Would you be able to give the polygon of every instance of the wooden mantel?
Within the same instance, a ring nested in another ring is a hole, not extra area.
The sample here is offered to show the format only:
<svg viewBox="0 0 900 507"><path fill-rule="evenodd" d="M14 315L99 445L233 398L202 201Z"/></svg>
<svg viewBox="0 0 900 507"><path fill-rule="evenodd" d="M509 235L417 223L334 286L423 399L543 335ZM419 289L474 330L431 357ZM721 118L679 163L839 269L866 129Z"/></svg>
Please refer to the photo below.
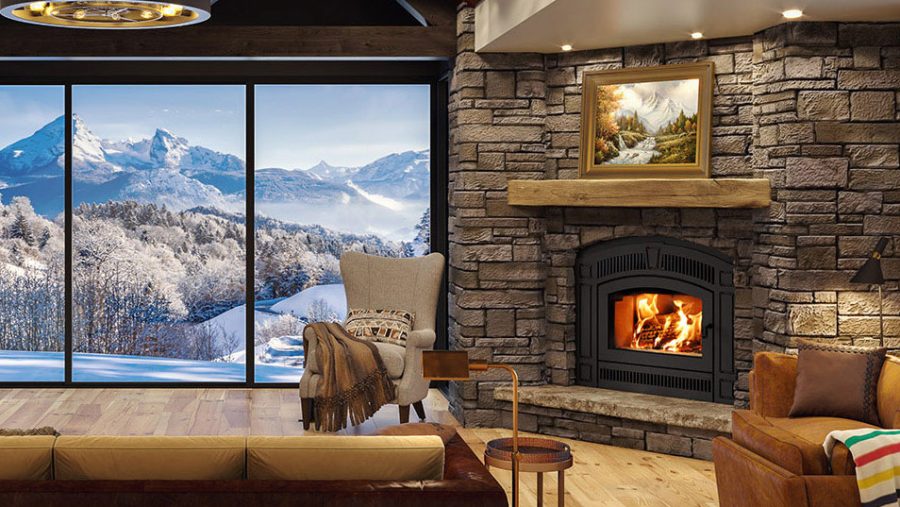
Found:
<svg viewBox="0 0 900 507"><path fill-rule="evenodd" d="M766 179L719 178L715 179L624 179L524 180L509 180L508 204L519 206L604 207L740 208L760 208L769 207L771 200L770 180Z"/></svg>

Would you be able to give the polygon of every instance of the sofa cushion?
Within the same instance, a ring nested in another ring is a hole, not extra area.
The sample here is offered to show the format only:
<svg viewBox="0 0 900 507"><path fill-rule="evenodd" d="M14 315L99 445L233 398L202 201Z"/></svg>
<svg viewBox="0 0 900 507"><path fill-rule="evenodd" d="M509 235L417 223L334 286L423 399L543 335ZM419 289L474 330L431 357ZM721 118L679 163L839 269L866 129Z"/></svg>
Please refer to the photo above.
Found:
<svg viewBox="0 0 900 507"><path fill-rule="evenodd" d="M871 424L879 425L879 416L877 406L877 386L886 350L882 348L875 349L835 345L801 340L799 348L798 370L793 403L789 415L793 417L818 416L843 418L862 421Z"/></svg>
<svg viewBox="0 0 900 507"><path fill-rule="evenodd" d="M391 379L398 379L402 377L405 367L405 357L406 349L398 345L380 342L372 343L379 352L388 374Z"/></svg>
<svg viewBox="0 0 900 507"><path fill-rule="evenodd" d="M738 410L733 413L733 438L737 443L776 464L798 475L852 474L854 469L850 455L845 446L838 444L830 462L824 452L823 445L825 438L830 431L875 427L867 424L852 420L826 417L793 418L766 418L749 411Z"/></svg>
<svg viewBox="0 0 900 507"><path fill-rule="evenodd" d="M297 437L280 437L252 436L248 438L247 457L248 478L252 480L325 480L408 481L439 480L443 477L444 457L444 445L439 436L306 436Z"/></svg>
<svg viewBox="0 0 900 507"><path fill-rule="evenodd" d="M834 453L831 461L828 460L823 448L823 444L827 435L832 431L838 431L865 428L878 428L875 426L854 420L829 417L806 417L804 418L766 418L772 425L792 434L805 442L810 451L805 454L814 458L821 467L821 474L835 473L841 475L845 474L848 466L847 459L852 459L843 445L836 447L844 447L844 449Z"/></svg>
<svg viewBox="0 0 900 507"><path fill-rule="evenodd" d="M0 438L0 480L48 480L52 478L53 448L56 436L5 436Z"/></svg>
<svg viewBox="0 0 900 507"><path fill-rule="evenodd" d="M112 436L64 436L58 438L54 449L55 477L60 480L236 480L244 477L246 437L169 437L135 436L120 437Z"/></svg>
<svg viewBox="0 0 900 507"><path fill-rule="evenodd" d="M887 356L883 365L878 385L877 400L879 417L882 427L900 429L900 358L892 356Z"/></svg>

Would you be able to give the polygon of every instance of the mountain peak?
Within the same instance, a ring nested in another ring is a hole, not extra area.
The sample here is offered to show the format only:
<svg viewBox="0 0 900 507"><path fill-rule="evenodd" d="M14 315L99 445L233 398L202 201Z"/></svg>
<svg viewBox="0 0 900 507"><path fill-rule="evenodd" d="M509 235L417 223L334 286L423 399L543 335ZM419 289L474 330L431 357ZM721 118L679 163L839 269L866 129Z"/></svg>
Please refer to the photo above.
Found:
<svg viewBox="0 0 900 507"><path fill-rule="evenodd" d="M162 128L158 128L155 133L150 145L150 154L151 160L161 167L176 167L180 164L181 158L189 151L189 145L187 140L176 136L169 130Z"/></svg>

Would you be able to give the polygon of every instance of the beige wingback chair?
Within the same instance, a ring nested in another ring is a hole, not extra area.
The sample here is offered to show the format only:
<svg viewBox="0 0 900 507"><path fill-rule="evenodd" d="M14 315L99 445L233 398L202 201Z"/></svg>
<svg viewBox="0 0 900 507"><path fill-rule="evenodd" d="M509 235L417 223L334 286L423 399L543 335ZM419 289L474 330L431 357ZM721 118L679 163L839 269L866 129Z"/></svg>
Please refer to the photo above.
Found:
<svg viewBox="0 0 900 507"><path fill-rule="evenodd" d="M412 404L420 419L426 419L422 400L427 396L429 382L422 377L422 351L432 349L436 338L435 327L436 314L445 261L443 255L435 253L420 258L398 259L373 256L355 252L345 252L340 261L340 268L345 288L348 309L392 309L408 311L414 315L413 328L406 341L406 346L378 342L374 343L396 388L396 399L392 402L399 405L400 423L409 421L409 408ZM314 401L319 374L316 356L316 339L313 333L305 333L305 369L300 382L300 391L303 426L306 430L315 419Z"/></svg>

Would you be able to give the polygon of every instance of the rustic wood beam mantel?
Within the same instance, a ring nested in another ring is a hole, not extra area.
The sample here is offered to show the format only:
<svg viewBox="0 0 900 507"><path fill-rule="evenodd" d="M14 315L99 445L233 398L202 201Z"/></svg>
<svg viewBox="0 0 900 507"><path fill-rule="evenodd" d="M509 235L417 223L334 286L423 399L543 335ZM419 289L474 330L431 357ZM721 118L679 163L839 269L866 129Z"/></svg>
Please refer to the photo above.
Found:
<svg viewBox="0 0 900 507"><path fill-rule="evenodd" d="M771 188L769 179L722 178L718 179L621 179L599 180L578 179L572 180L509 180L508 204L518 206L601 207L672 207L695 208L767 208L771 201Z"/></svg>

